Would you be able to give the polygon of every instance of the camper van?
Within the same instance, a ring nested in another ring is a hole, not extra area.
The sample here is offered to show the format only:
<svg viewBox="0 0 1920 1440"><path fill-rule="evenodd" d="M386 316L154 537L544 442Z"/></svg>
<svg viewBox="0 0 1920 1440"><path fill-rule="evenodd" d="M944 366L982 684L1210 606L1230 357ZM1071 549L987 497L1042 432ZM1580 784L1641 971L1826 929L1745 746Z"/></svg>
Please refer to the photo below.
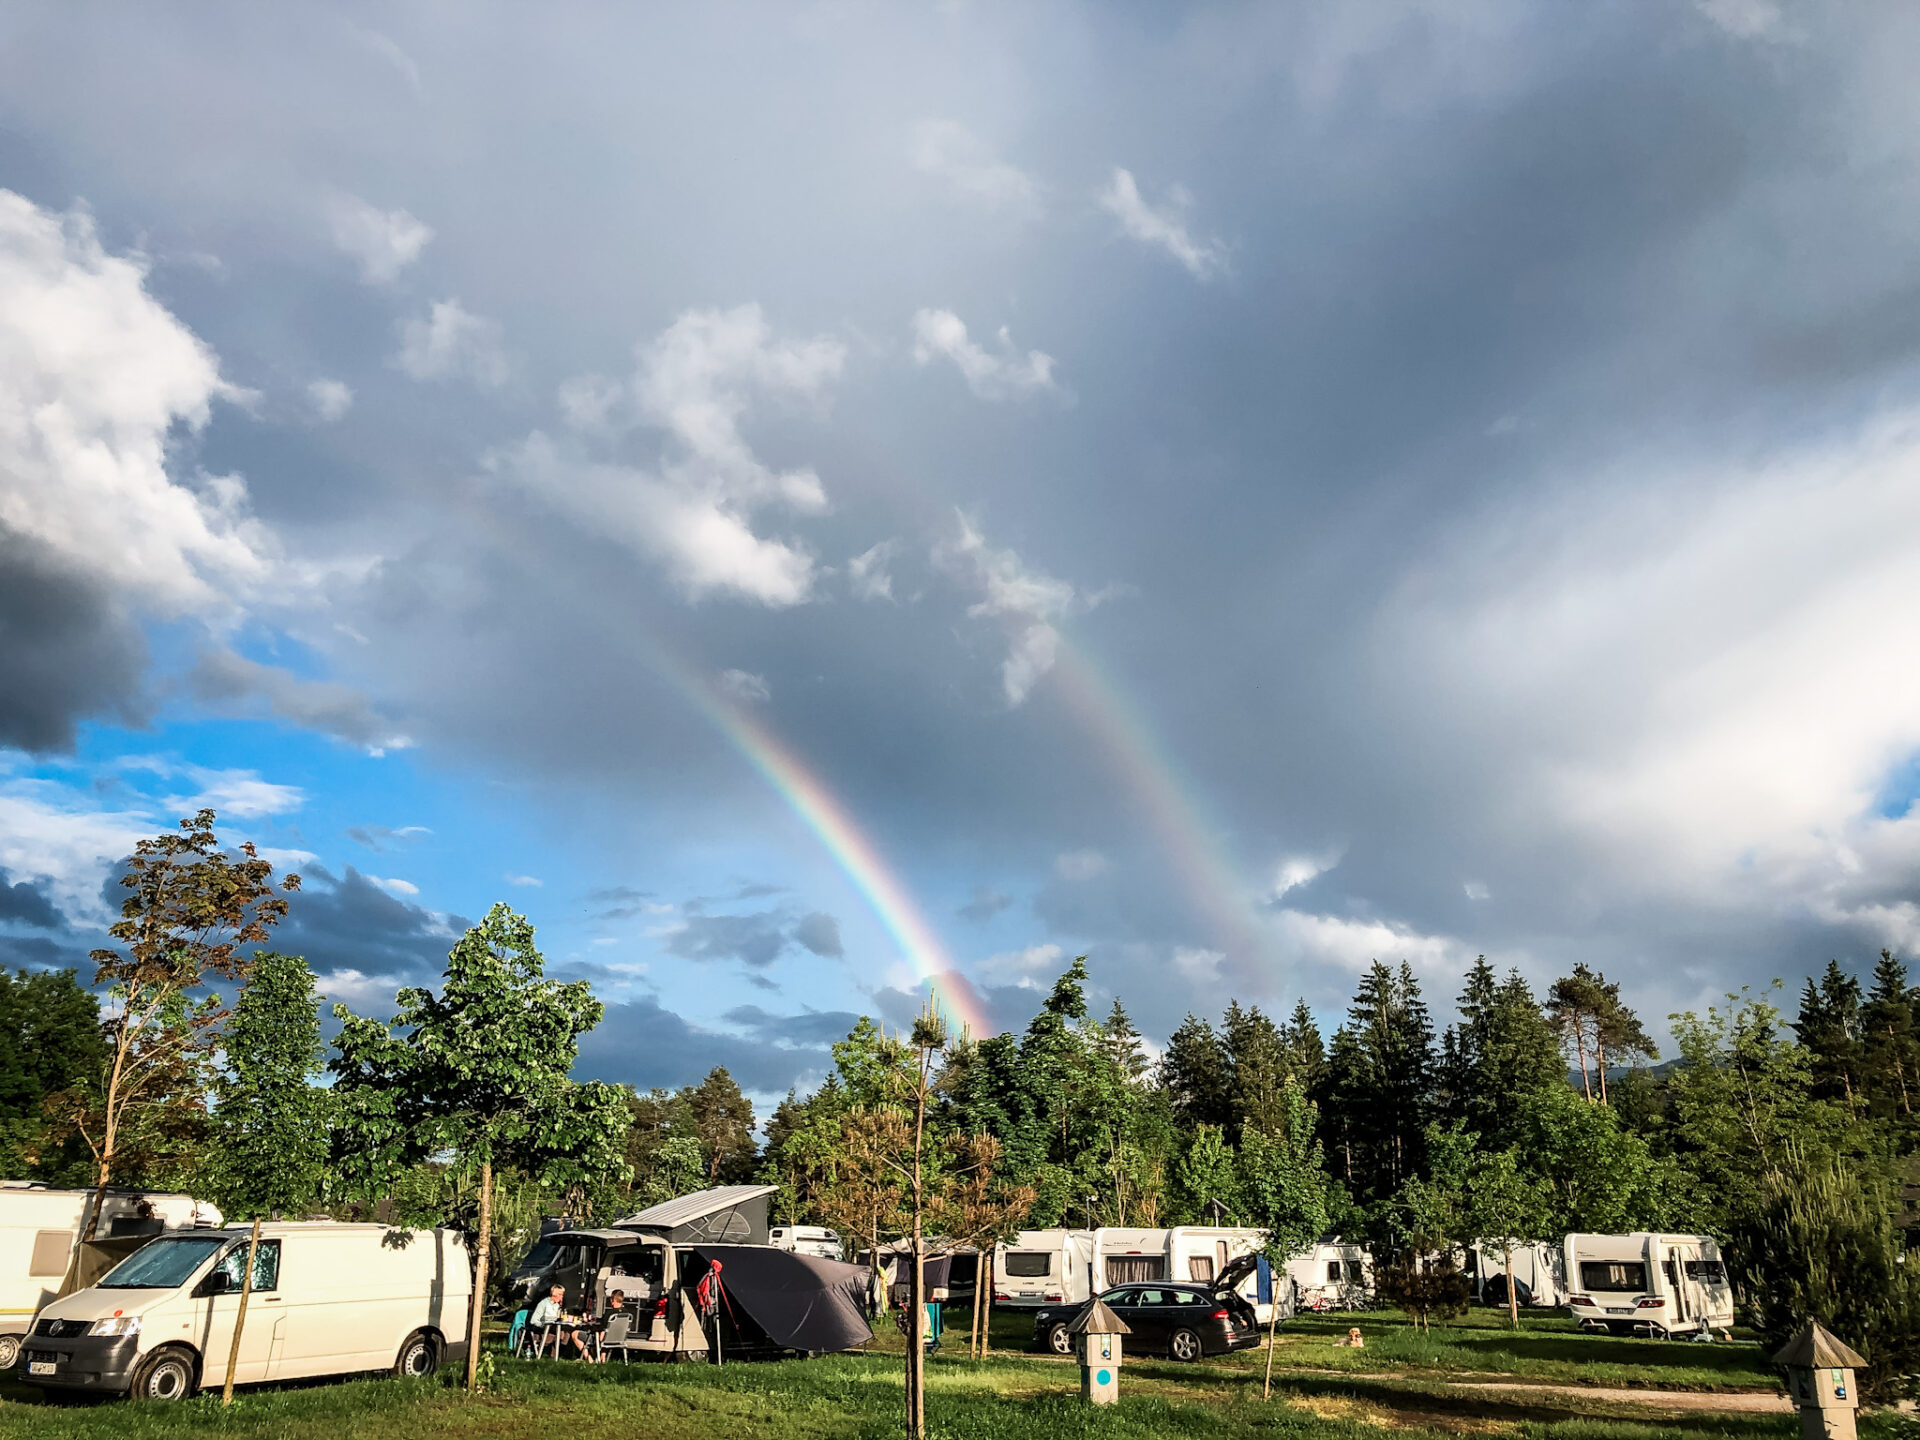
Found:
<svg viewBox="0 0 1920 1440"><path fill-rule="evenodd" d="M1340 1310L1363 1307L1370 1299L1373 1291L1372 1260L1364 1248L1335 1241L1316 1244L1308 1251L1287 1261L1286 1274L1292 1282L1299 1309Z"/></svg>
<svg viewBox="0 0 1920 1440"><path fill-rule="evenodd" d="M1168 1280L1210 1284L1227 1272L1233 1261L1260 1254L1265 1248L1266 1232L1256 1227L1174 1227L1167 1232ZM1273 1318L1272 1305L1277 1298L1281 1305L1281 1320L1292 1316L1291 1287L1284 1276L1268 1270L1267 1294L1262 1297L1258 1266L1245 1268L1245 1275L1235 1285L1233 1290L1253 1306L1259 1323L1265 1327Z"/></svg>
<svg viewBox="0 0 1920 1440"><path fill-rule="evenodd" d="M1710 1236L1639 1233L1624 1235L1569 1234L1564 1241L1564 1263L1569 1291L1567 1306L1584 1329L1666 1336L1728 1330L1734 1319L1733 1297L1727 1271L1717 1244Z"/></svg>
<svg viewBox="0 0 1920 1440"><path fill-rule="evenodd" d="M59 1295L70 1276L80 1289L159 1233L200 1223L220 1224L219 1212L181 1194L155 1194L117 1189L107 1191L90 1253L75 1257L95 1193L91 1190L54 1190L36 1185L8 1182L0 1185L0 1371L13 1366L36 1313Z"/></svg>
<svg viewBox="0 0 1920 1440"><path fill-rule="evenodd" d="M796 1225L773 1227L769 1230L769 1241L773 1246L790 1252L811 1255L838 1261L845 1259L842 1243L836 1231L824 1227Z"/></svg>
<svg viewBox="0 0 1920 1440"><path fill-rule="evenodd" d="M1566 1304L1567 1292L1564 1249L1551 1243L1515 1243L1510 1257L1514 1283L1522 1305L1555 1308ZM1505 1306L1508 1262L1496 1241L1479 1241L1464 1253L1462 1267L1471 1280L1473 1298L1477 1303Z"/></svg>
<svg viewBox="0 0 1920 1440"><path fill-rule="evenodd" d="M263 1224L234 1379L245 1383L373 1371L419 1376L431 1374L441 1362L465 1358L472 1266L459 1232L398 1230L379 1225L302 1222ZM173 1401L225 1382L249 1241L248 1227L179 1231L156 1237L88 1288L54 1301L41 1311L24 1346L21 1379L44 1388Z"/></svg>
<svg viewBox="0 0 1920 1440"><path fill-rule="evenodd" d="M1012 1242L996 1245L993 1258L993 1304L1020 1309L1062 1303L1076 1304L1089 1298L1093 1239L1092 1231L1059 1229L1019 1231Z"/></svg>

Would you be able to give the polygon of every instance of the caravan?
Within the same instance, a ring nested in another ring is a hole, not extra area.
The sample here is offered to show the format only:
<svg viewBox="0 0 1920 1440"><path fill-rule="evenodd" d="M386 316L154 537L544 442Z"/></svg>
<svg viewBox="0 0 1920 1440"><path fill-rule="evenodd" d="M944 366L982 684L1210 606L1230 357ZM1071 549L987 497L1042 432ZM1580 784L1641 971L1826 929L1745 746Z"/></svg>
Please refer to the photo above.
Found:
<svg viewBox="0 0 1920 1440"><path fill-rule="evenodd" d="M452 1230L406 1231L375 1224L279 1222L263 1224L234 1380L243 1383L382 1370L398 1375L425 1375L466 1353L472 1266L461 1235ZM46 1388L172 1401L225 1382L250 1237L247 1227L175 1231L153 1239L90 1287L57 1300L42 1309L23 1351L25 1381Z"/></svg>
<svg viewBox="0 0 1920 1440"><path fill-rule="evenodd" d="M993 1256L993 1303L997 1306L1023 1308L1065 1303L1074 1305L1089 1298L1094 1232L1056 1228L1018 1232L1013 1241L996 1245Z"/></svg>
<svg viewBox="0 0 1920 1440"><path fill-rule="evenodd" d="M1267 1232L1255 1227L1180 1226L1168 1231L1169 1276L1172 1280L1211 1284L1225 1274L1234 1261L1260 1255L1265 1247ZM1243 1266L1244 1274L1235 1284L1235 1292L1253 1306L1260 1325L1267 1325L1274 1319L1272 1307L1276 1299L1280 1304L1280 1320L1292 1315L1292 1291L1285 1274L1268 1268L1265 1297L1261 1295L1260 1266Z"/></svg>
<svg viewBox="0 0 1920 1440"><path fill-rule="evenodd" d="M1639 1232L1625 1235L1568 1234L1564 1242L1564 1266L1569 1290L1567 1305L1583 1329L1668 1336L1728 1331L1735 1317L1732 1291L1722 1255L1712 1237Z"/></svg>
<svg viewBox="0 0 1920 1440"><path fill-rule="evenodd" d="M1562 1246L1550 1243L1514 1243L1510 1258L1514 1284L1521 1306L1556 1308L1567 1304L1565 1254ZM1473 1300L1486 1305L1507 1306L1506 1290L1508 1263L1497 1242L1481 1240L1465 1252L1463 1268L1471 1279Z"/></svg>
<svg viewBox="0 0 1920 1440"><path fill-rule="evenodd" d="M1319 1311L1363 1308L1370 1303L1373 1291L1372 1260L1367 1251L1360 1246L1341 1243L1337 1240L1315 1244L1308 1252L1288 1260L1286 1272L1293 1285L1295 1300L1299 1308Z"/></svg>
<svg viewBox="0 0 1920 1440"><path fill-rule="evenodd" d="M1092 1232L1092 1289L1096 1294L1119 1285L1170 1279L1169 1244L1170 1230L1162 1228L1102 1227Z"/></svg>
<svg viewBox="0 0 1920 1440"><path fill-rule="evenodd" d="M104 1197L94 1242L76 1258L94 1190L51 1190L40 1185L0 1182L0 1371L13 1366L36 1313L66 1288L82 1288L153 1237L167 1230L220 1222L219 1213L185 1195L109 1190Z"/></svg>

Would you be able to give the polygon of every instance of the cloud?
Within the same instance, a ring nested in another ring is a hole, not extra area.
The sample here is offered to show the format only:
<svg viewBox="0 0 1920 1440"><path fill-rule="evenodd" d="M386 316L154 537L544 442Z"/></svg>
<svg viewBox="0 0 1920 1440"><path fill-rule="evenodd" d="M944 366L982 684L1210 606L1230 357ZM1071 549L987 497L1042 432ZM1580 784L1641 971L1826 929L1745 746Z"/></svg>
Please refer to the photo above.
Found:
<svg viewBox="0 0 1920 1440"><path fill-rule="evenodd" d="M792 937L796 943L817 956L832 958L843 958L844 951L838 923L833 916L820 912L812 912L802 917L793 930Z"/></svg>
<svg viewBox="0 0 1920 1440"><path fill-rule="evenodd" d="M223 648L203 650L186 678L187 689L200 704L229 713L270 713L301 728L319 731L377 754L411 745L411 740L374 711L368 699L357 690L335 683L303 680L282 669L256 662Z"/></svg>
<svg viewBox="0 0 1920 1440"><path fill-rule="evenodd" d="M435 232L404 209L384 211L351 194L335 194L327 204L327 219L335 246L358 262L363 281L370 284L389 284L419 257Z"/></svg>
<svg viewBox="0 0 1920 1440"><path fill-rule="evenodd" d="M10 921L32 927L52 929L61 927L63 918L42 886L24 880L10 883L6 870L0 868L0 922Z"/></svg>
<svg viewBox="0 0 1920 1440"><path fill-rule="evenodd" d="M992 212L1029 214L1036 210L1040 188L1032 178L1013 165L995 158L980 140L965 127L950 120L928 119L915 126L911 156L914 169L944 182L953 197Z"/></svg>
<svg viewBox="0 0 1920 1440"><path fill-rule="evenodd" d="M1488 886L1482 882L1470 881L1463 883L1463 892L1466 898L1472 901L1484 901L1490 898L1490 891Z"/></svg>
<svg viewBox="0 0 1920 1440"><path fill-rule="evenodd" d="M1029 351L1024 358L1015 353L1007 327L999 331L1000 354L991 353L969 338L967 327L951 310L918 309L913 322L915 339L913 355L916 364L924 366L941 355L952 360L977 398L988 400L1016 399L1058 390L1052 374L1054 359L1039 350Z"/></svg>
<svg viewBox="0 0 1920 1440"><path fill-rule="evenodd" d="M1190 234L1181 216L1190 203L1185 193L1175 186L1166 206L1156 209L1142 198L1134 177L1128 170L1116 167L1107 188L1098 197L1101 207L1117 217L1125 234L1150 246L1164 250L1198 280L1205 281L1225 270L1225 251L1217 241L1199 241Z"/></svg>
<svg viewBox="0 0 1920 1440"><path fill-rule="evenodd" d="M354 397L350 387L340 380L323 378L312 381L307 387L307 396L316 414L322 421L330 423L339 421L350 410Z"/></svg>
<svg viewBox="0 0 1920 1440"><path fill-rule="evenodd" d="M363 877L370 883L393 895L411 898L419 894L418 886L407 880L396 878L384 878L371 875Z"/></svg>
<svg viewBox="0 0 1920 1440"><path fill-rule="evenodd" d="M699 902L690 902L683 908L689 912L679 925L666 932L662 942L665 951L680 958L699 961L737 961L752 968L768 968L794 945L823 958L840 958L844 953L837 919L819 911L796 917L790 910L778 909L746 914L700 914Z"/></svg>
<svg viewBox="0 0 1920 1440"><path fill-rule="evenodd" d="M1219 985L1222 978L1222 967L1227 957L1222 951L1200 947L1179 947L1172 953L1173 968L1192 985L1210 989Z"/></svg>
<svg viewBox="0 0 1920 1440"><path fill-rule="evenodd" d="M980 971L984 976L1025 987L1033 987L1041 974L1052 976L1061 968L1064 952L1060 945L1053 943L1041 943L1018 950L994 954L980 964Z"/></svg>
<svg viewBox="0 0 1920 1440"><path fill-rule="evenodd" d="M971 617L998 619L1008 633L1009 649L1001 668L1002 688L1009 707L1019 707L1056 661L1059 637L1053 623L1077 609L1089 609L1103 597L1079 597L1071 584L1028 567L1014 550L992 550L964 516L960 516L958 538L940 543L933 552L934 563L969 582L981 596L967 611Z"/></svg>
<svg viewBox="0 0 1920 1440"><path fill-rule="evenodd" d="M415 903L403 890L397 893L349 865L338 878L324 865L302 868L303 886L282 923L273 930L272 948L304 956L319 980L322 993L358 1006L374 1006L376 1013L391 1005L394 991L401 984L432 984L443 971L448 950L472 922L456 914L440 914Z"/></svg>
<svg viewBox="0 0 1920 1440"><path fill-rule="evenodd" d="M85 211L51 214L16 194L0 190L0 531L36 544L36 566L53 559L90 583L133 597L163 617L231 612L235 601L259 588L274 571L274 547L266 530L248 515L246 488L238 476L200 476L191 484L177 483L167 468L169 437L174 430L197 431L208 423L213 401L250 398L222 378L214 353L146 292L144 261L106 254Z"/></svg>
<svg viewBox="0 0 1920 1440"><path fill-rule="evenodd" d="M503 386L510 372L503 346L503 330L496 321L467 312L456 297L431 303L428 318L407 320L402 328L402 347L395 360L403 372L417 381L465 378L487 389Z"/></svg>
<svg viewBox="0 0 1920 1440"><path fill-rule="evenodd" d="M1449 937L1426 934L1404 924L1377 918L1350 918L1285 908L1276 912L1276 923L1287 949L1307 962L1334 966L1357 975L1379 959L1393 965L1404 959L1417 970L1435 970L1449 974L1461 973L1467 960L1464 946Z"/></svg>
<svg viewBox="0 0 1920 1440"><path fill-rule="evenodd" d="M267 781L249 769L217 769L159 761L148 766L164 777L184 779L196 788L190 793L169 797L162 802L169 810L185 815L209 807L225 818L254 819L287 813L303 806L306 796L300 787Z"/></svg>
<svg viewBox="0 0 1920 1440"><path fill-rule="evenodd" d="M368 849L379 853L414 844L433 833L429 828L417 825L394 828L382 825L351 827L345 832L349 838Z"/></svg>
<svg viewBox="0 0 1920 1440"><path fill-rule="evenodd" d="M738 702L752 704L764 704L771 700L771 690L765 678L757 674L738 669L729 669L721 672L718 682L720 690Z"/></svg>
<svg viewBox="0 0 1920 1440"><path fill-rule="evenodd" d="M79 716L108 713L126 723L141 723L150 707L142 685L147 650L138 624L97 575L83 575L49 545L0 529L0 676L0 743L32 751L73 750Z"/></svg>
<svg viewBox="0 0 1920 1440"><path fill-rule="evenodd" d="M595 376L562 387L562 403L574 423L621 433L645 424L668 437L657 472L592 461L538 431L492 459L496 470L577 523L618 541L662 566L690 601L722 593L781 609L810 599L815 578L813 556L798 542L765 538L754 529L758 516L774 506L804 516L827 509L825 490L812 468L778 470L763 462L748 444L740 426L758 404L818 410L845 366L846 346L828 336L795 341L776 339L757 304L726 310L689 310L640 350L632 382L616 392Z"/></svg>
<svg viewBox="0 0 1920 1440"><path fill-rule="evenodd" d="M503 876L506 883L518 887L542 887L545 882L541 879L528 874L508 873Z"/></svg>
<svg viewBox="0 0 1920 1440"><path fill-rule="evenodd" d="M971 924L984 924L1013 904L1012 897L995 891L985 886L976 886L972 898L955 912L958 917Z"/></svg>
<svg viewBox="0 0 1920 1440"><path fill-rule="evenodd" d="M1788 38L1785 15L1780 5L1771 0L1696 0L1696 9L1719 28L1735 38L1750 40L1778 40Z"/></svg>
<svg viewBox="0 0 1920 1440"><path fill-rule="evenodd" d="M85 806L87 798L46 782L22 779L0 784L0 864L17 884L29 883L76 923L104 925L117 909L102 899L103 884L119 862L132 853L138 840L155 832L154 823L145 812L94 810Z"/></svg>
<svg viewBox="0 0 1920 1440"><path fill-rule="evenodd" d="M838 1025L839 1014L775 1017L755 1007L735 1007L747 1036L695 1025L651 996L608 1006L601 1024L582 1038L576 1076L629 1084L643 1090L658 1086L679 1087L721 1066L749 1093L774 1097L797 1085L816 1083L831 1065L828 1040L840 1038L845 1028L826 1035Z"/></svg>
<svg viewBox="0 0 1920 1440"><path fill-rule="evenodd" d="M864 600L893 600L893 579L888 567L899 549L899 542L893 538L880 542L850 560L847 566L850 590L856 598Z"/></svg>
<svg viewBox="0 0 1920 1440"><path fill-rule="evenodd" d="M746 1031L759 1043L786 1048L823 1049L844 1038L857 1024L861 1017L849 1011L806 1011L792 1015L773 1014L756 1005L742 1005L725 1012L722 1018L729 1024Z"/></svg>
<svg viewBox="0 0 1920 1440"><path fill-rule="evenodd" d="M1279 900L1291 891L1307 884L1336 867L1340 858L1337 853L1329 856L1295 855L1284 858L1276 867L1270 895L1272 899Z"/></svg>
<svg viewBox="0 0 1920 1440"><path fill-rule="evenodd" d="M1091 848L1057 854L1053 864L1054 873L1061 879L1071 882L1081 882L1095 878L1107 870L1109 866L1108 858L1098 851Z"/></svg>

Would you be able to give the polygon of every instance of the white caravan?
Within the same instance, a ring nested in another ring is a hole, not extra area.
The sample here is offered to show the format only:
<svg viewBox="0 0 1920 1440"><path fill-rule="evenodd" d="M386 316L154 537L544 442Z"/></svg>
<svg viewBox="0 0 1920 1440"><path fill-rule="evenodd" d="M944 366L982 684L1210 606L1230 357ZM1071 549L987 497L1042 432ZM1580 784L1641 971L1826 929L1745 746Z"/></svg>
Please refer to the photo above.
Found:
<svg viewBox="0 0 1920 1440"><path fill-rule="evenodd" d="M1022 1309L1053 1304L1077 1304L1089 1298L1094 1232L1056 1228L1018 1232L1013 1241L996 1245L993 1256L993 1304Z"/></svg>
<svg viewBox="0 0 1920 1440"><path fill-rule="evenodd" d="M1514 1244L1511 1255L1511 1265L1516 1286L1525 1295L1530 1294L1532 1306L1554 1308L1567 1304L1565 1253L1560 1244L1528 1242ZM1497 1242L1484 1240L1475 1243L1467 1257L1467 1267L1471 1272L1474 1300L1480 1303L1506 1305L1505 1288L1507 1265ZM1489 1286L1494 1297L1489 1300Z"/></svg>
<svg viewBox="0 0 1920 1440"><path fill-rule="evenodd" d="M1119 1285L1172 1278L1169 1247L1171 1230L1164 1228L1102 1227L1092 1231L1092 1287L1095 1294Z"/></svg>
<svg viewBox="0 0 1920 1440"><path fill-rule="evenodd" d="M790 1252L839 1261L845 1260L841 1239L836 1232L826 1227L797 1225L769 1228L769 1244Z"/></svg>
<svg viewBox="0 0 1920 1440"><path fill-rule="evenodd" d="M1372 1258L1364 1248L1335 1241L1315 1244L1309 1251L1288 1260L1285 1273L1292 1283L1298 1308L1320 1311L1358 1308L1370 1299L1373 1291Z"/></svg>
<svg viewBox="0 0 1920 1440"><path fill-rule="evenodd" d="M1256 1227L1219 1227L1185 1226L1168 1230L1169 1280L1210 1284L1223 1273L1234 1259L1261 1254L1265 1247L1266 1232ZM1265 1327L1272 1318L1272 1302L1262 1303L1258 1296L1258 1273L1256 1267L1235 1286L1235 1291L1253 1307L1259 1323ZM1293 1313L1288 1274L1276 1267L1271 1273L1274 1298L1280 1301L1283 1320Z"/></svg>
<svg viewBox="0 0 1920 1440"><path fill-rule="evenodd" d="M22 1342L40 1308L57 1297L71 1270L95 1192L91 1190L54 1190L26 1183L0 1182L0 1371L15 1364ZM110 1189L104 1198L92 1265L83 1263L77 1281L85 1285L109 1267L104 1257L123 1258L153 1233L206 1221L217 1226L220 1213L185 1196Z"/></svg>
<svg viewBox="0 0 1920 1440"><path fill-rule="evenodd" d="M243 1383L376 1371L420 1377L466 1355L472 1262L458 1231L403 1231L380 1225L301 1222L264 1224L234 1380ZM225 1381L249 1239L247 1227L162 1234L117 1266L92 1287L56 1300L42 1310L24 1347L21 1379L45 1388L172 1401Z"/></svg>
<svg viewBox="0 0 1920 1440"><path fill-rule="evenodd" d="M1662 1336L1728 1330L1734 1319L1733 1295L1718 1244L1709 1236L1639 1232L1626 1235L1568 1234L1563 1245L1569 1309L1585 1330L1605 1329L1618 1334L1651 1333Z"/></svg>

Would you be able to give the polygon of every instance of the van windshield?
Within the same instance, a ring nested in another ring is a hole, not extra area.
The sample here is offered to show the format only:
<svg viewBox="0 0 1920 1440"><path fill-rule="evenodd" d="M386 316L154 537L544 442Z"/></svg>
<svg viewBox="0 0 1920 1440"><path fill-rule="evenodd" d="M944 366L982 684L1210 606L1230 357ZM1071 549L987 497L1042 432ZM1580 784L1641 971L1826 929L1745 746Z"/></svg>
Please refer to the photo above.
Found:
<svg viewBox="0 0 1920 1440"><path fill-rule="evenodd" d="M204 1262L228 1243L228 1236L216 1235L158 1239L148 1244L117 1266L98 1282L98 1288L123 1289L174 1289L185 1283Z"/></svg>
<svg viewBox="0 0 1920 1440"><path fill-rule="evenodd" d="M520 1262L515 1271L516 1274L538 1274L545 1271L559 1253L560 1247L554 1242L543 1239L533 1245Z"/></svg>

